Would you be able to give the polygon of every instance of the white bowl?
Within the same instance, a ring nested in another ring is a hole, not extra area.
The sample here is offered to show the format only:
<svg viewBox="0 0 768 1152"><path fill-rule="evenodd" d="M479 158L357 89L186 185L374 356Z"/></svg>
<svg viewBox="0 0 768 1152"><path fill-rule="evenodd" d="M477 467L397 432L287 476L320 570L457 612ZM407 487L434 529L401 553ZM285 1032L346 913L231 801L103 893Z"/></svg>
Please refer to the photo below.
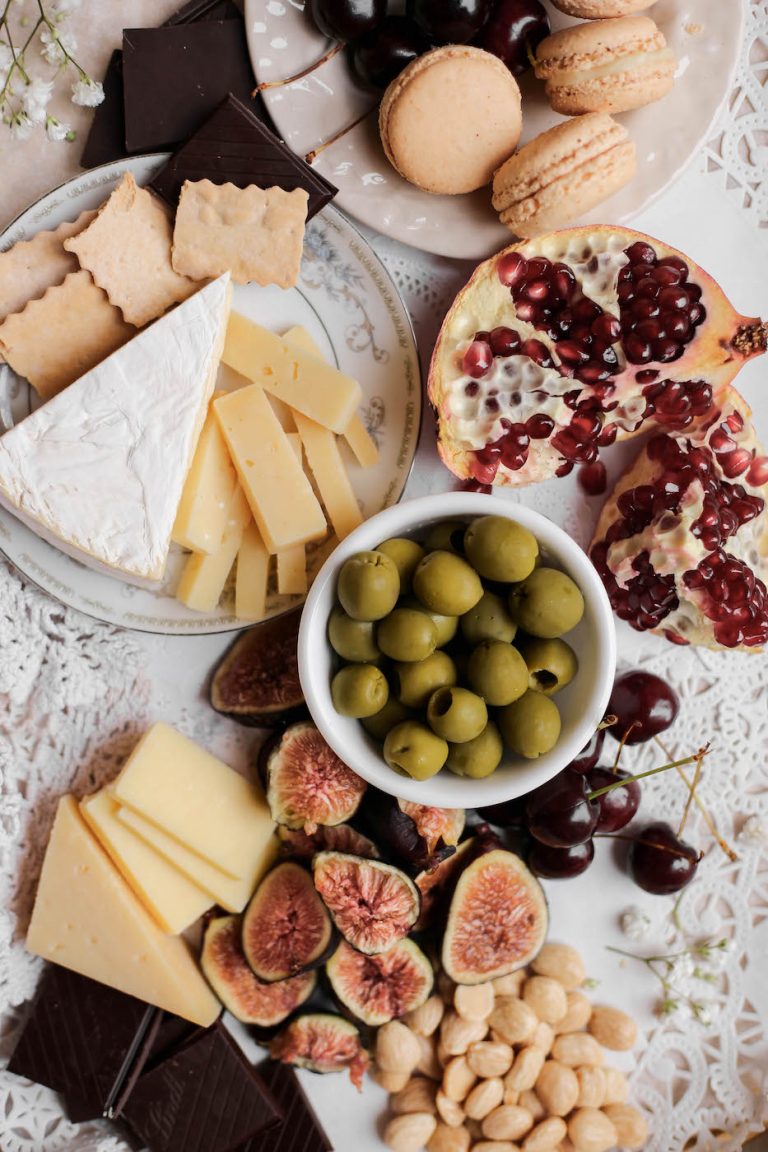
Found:
<svg viewBox="0 0 768 1152"><path fill-rule="evenodd" d="M542 515L488 494L459 492L429 496L387 508L357 528L333 551L316 577L303 610L298 641L298 663L302 689L313 720L337 755L364 779L381 790L407 800L439 807L482 807L524 795L562 770L586 745L605 712L614 678L616 643L612 611L602 583L585 553L564 531ZM580 588L586 605L581 623L566 637L580 660L578 675L556 698L562 720L561 735L554 749L533 761L506 753L497 771L484 779L461 778L444 769L428 780L412 780L392 770L385 762L380 745L370 738L358 720L339 715L332 704L330 685L338 660L327 639L327 621L336 601L337 576L344 562L357 552L373 549L389 537L417 535L433 522L451 518L467 519L490 514L503 516L529 529L536 536L546 562L570 574Z"/></svg>

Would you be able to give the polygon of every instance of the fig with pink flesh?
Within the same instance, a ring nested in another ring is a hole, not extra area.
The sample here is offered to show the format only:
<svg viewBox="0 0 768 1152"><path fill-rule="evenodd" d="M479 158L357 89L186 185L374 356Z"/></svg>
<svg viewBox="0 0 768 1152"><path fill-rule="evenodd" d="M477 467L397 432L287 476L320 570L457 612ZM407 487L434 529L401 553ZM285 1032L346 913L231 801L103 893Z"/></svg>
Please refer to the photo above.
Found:
<svg viewBox="0 0 768 1152"><path fill-rule="evenodd" d="M443 809L398 799L370 787L359 812L359 821L396 863L412 874L431 868L453 853L464 828L465 814L464 809Z"/></svg>
<svg viewBox="0 0 768 1152"><path fill-rule="evenodd" d="M536 956L545 940L548 927L548 909L541 885L518 856L506 850L497 849L477 858L461 874L451 901L442 947L442 963L447 975L460 984L477 984L505 975L525 966Z"/></svg>
<svg viewBox="0 0 768 1152"><path fill-rule="evenodd" d="M326 965L326 974L334 993L343 1006L354 1016L370 1026L378 1026L401 1016L422 1004L430 994L434 979L433 969L427 957L413 940L407 938L398 942L385 952L370 956L358 951L343 940Z"/></svg>
<svg viewBox="0 0 768 1152"><path fill-rule="evenodd" d="M426 930L445 919L449 900L461 874L468 865L479 856L503 846L501 839L486 823L473 827L471 836L458 845L455 853L441 861L433 868L420 873L413 879L421 895L421 911L414 930L418 932Z"/></svg>
<svg viewBox="0 0 768 1152"><path fill-rule="evenodd" d="M330 826L320 825L311 835L300 829L291 829L278 824L277 833L281 846L281 852L285 855L304 860L311 860L315 853L323 851L337 851L372 860L380 858L379 850L373 842L348 824Z"/></svg>
<svg viewBox="0 0 768 1152"><path fill-rule="evenodd" d="M311 835L319 825L336 825L348 821L356 812L366 790L367 784L343 762L330 747L312 722L298 722L288 727L278 740L270 743L261 756L267 798L273 818L278 823L294 829L302 829Z"/></svg>
<svg viewBox="0 0 768 1152"><path fill-rule="evenodd" d="M297 644L300 611L294 611L272 619L241 634L225 654L213 673L210 692L211 705L216 711L248 726L270 727L290 721L307 712L298 677Z"/></svg>
<svg viewBox="0 0 768 1152"><path fill-rule="evenodd" d="M362 1078L369 1061L367 1052L363 1047L358 1029L349 1021L331 1013L314 1013L298 1016L272 1040L269 1051L272 1059L320 1073L335 1073L347 1069L354 1085L360 1090L362 1086Z"/></svg>
<svg viewBox="0 0 768 1152"><path fill-rule="evenodd" d="M408 934L418 918L420 903L418 890L412 880L403 872L391 865L338 852L320 852L313 859L313 873L315 886L341 935L358 950L371 955L385 951Z"/></svg>
<svg viewBox="0 0 768 1152"><path fill-rule="evenodd" d="M321 964L330 954L334 945L334 931L328 911L316 892L311 875L296 862L286 861L273 868L260 882L243 915L242 932L243 950L247 961L257 978L265 982L281 981Z"/></svg>
<svg viewBox="0 0 768 1152"><path fill-rule="evenodd" d="M307 972L283 981L265 984L258 980L246 960L242 945L242 917L233 915L211 919L205 929L201 958L202 970L211 987L226 1009L242 1023L268 1029L280 1024L310 997L316 986L317 976L315 972Z"/></svg>

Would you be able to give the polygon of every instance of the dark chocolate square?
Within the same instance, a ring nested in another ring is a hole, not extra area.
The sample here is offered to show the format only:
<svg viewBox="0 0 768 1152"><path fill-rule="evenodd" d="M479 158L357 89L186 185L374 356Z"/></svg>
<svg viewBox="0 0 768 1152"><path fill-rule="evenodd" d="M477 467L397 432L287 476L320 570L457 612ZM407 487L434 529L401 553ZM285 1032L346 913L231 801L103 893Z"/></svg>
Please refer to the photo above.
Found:
<svg viewBox="0 0 768 1152"><path fill-rule="evenodd" d="M190 0L183 7L162 23L161 27L168 27L200 21L220 21L232 19L242 20L242 14L233 0Z"/></svg>
<svg viewBox="0 0 768 1152"><path fill-rule="evenodd" d="M257 1070L283 1114L283 1123L262 1135L248 1141L238 1148L236 1152L332 1152L333 1146L307 1098L293 1068L278 1062L268 1061L258 1066Z"/></svg>
<svg viewBox="0 0 768 1152"><path fill-rule="evenodd" d="M238 21L228 20L149 29L126 29L123 33L123 83L125 106L125 144L129 151L151 151L175 146L190 135L230 92L247 101L255 85L242 24Z"/></svg>
<svg viewBox="0 0 768 1152"><path fill-rule="evenodd" d="M293 152L245 104L229 94L215 111L181 147L153 179L150 186L175 208L184 180L196 181L206 179L216 184L231 183L241 188L251 185L267 188L277 185L289 192L298 187L305 189L309 196L307 219L311 218L335 196L337 189Z"/></svg>

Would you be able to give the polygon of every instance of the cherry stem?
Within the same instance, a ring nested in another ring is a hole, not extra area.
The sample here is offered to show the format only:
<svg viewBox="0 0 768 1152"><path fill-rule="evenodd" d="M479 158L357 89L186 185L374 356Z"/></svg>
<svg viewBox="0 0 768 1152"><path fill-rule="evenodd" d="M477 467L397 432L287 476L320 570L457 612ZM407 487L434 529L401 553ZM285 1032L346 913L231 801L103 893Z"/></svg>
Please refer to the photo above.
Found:
<svg viewBox="0 0 768 1152"><path fill-rule="evenodd" d="M627 740L633 729L641 726L641 721L635 720L630 723L630 724L623 734L621 738L614 763L612 769L613 774L616 774L619 768L620 760Z"/></svg>
<svg viewBox="0 0 768 1152"><path fill-rule="evenodd" d="M677 833L678 838L681 838L687 821L693 799L696 794L696 788L699 782L703 761L703 757L699 757L697 760L692 782L688 794L685 806Z"/></svg>
<svg viewBox="0 0 768 1152"><path fill-rule="evenodd" d="M257 85L251 93L251 97L255 98L258 94L266 90L277 88L291 84L310 74L337 55L345 46L345 42L338 41L319 59L297 73L279 80L265 81Z"/></svg>
<svg viewBox="0 0 768 1152"><path fill-rule="evenodd" d="M676 770L688 789L693 795L693 799L709 831L724 854L733 862L739 859L737 854L720 835L713 819L706 807L692 788L692 786L682 768L678 766ZM668 758L672 755L659 737L655 735L654 740Z"/></svg>
<svg viewBox="0 0 768 1152"><path fill-rule="evenodd" d="M708 753L709 745L707 745L694 755L621 779L589 793L586 798L591 801L619 787L624 786L630 782L638 780L657 774L665 772L672 768L676 768L699 761Z"/></svg>
<svg viewBox="0 0 768 1152"><path fill-rule="evenodd" d="M600 731L608 728L617 723L618 719L616 715L612 714L603 718L603 720L597 725L596 731Z"/></svg>
<svg viewBox="0 0 768 1152"><path fill-rule="evenodd" d="M304 158L306 163L312 164L317 157L330 146L335 143L367 118L379 105L375 104L351 123L340 130L316 148L307 153Z"/></svg>

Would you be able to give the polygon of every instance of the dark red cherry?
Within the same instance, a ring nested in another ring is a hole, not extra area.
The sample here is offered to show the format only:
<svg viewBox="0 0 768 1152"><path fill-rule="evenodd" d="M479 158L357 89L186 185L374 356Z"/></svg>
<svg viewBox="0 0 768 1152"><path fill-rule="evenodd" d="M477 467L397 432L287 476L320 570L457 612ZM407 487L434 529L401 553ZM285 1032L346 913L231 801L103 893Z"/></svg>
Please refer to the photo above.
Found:
<svg viewBox="0 0 768 1152"><path fill-rule="evenodd" d="M492 0L406 0L406 12L414 21L433 44L463 44L473 39L484 25L492 10Z"/></svg>
<svg viewBox="0 0 768 1152"><path fill-rule="evenodd" d="M499 58L516 77L531 69L531 58L539 44L551 32L547 14L540 0L498 0L488 20L476 41L478 45Z"/></svg>
<svg viewBox="0 0 768 1152"><path fill-rule="evenodd" d="M557 848L535 841L527 858L528 865L535 874L543 878L556 879L572 878L584 872L590 865L594 857L594 841L590 839L579 844L566 848Z"/></svg>
<svg viewBox="0 0 768 1152"><path fill-rule="evenodd" d="M401 15L386 16L376 28L350 44L349 48L353 70L357 78L372 88L383 89L414 59L429 50L429 43L424 35L412 21Z"/></svg>
<svg viewBox="0 0 768 1152"><path fill-rule="evenodd" d="M612 832L617 831L629 823L637 811L641 797L641 789L638 781L631 780L627 784L613 788L597 798L600 811L596 827L597 832ZM594 791L628 778L629 773L621 771L614 772L609 768L598 766L591 769L586 776L590 791Z"/></svg>
<svg viewBox="0 0 768 1152"><path fill-rule="evenodd" d="M512 827L519 828L525 826L525 798L521 797L512 800L485 807L477 810L480 817L500 827Z"/></svg>
<svg viewBox="0 0 768 1152"><path fill-rule="evenodd" d="M310 0L309 13L318 30L330 38L345 41L355 39L374 30L381 22L386 14L387 6L386 0Z"/></svg>
<svg viewBox="0 0 768 1152"><path fill-rule="evenodd" d="M664 731L675 721L679 710L679 699L673 688L660 677L651 673L639 670L623 674L616 679L608 706L608 712L617 715L617 721L609 730L618 741L627 733L625 742L629 745L642 743Z"/></svg>
<svg viewBox="0 0 768 1152"><path fill-rule="evenodd" d="M564 848L584 842L590 838L596 826L600 811L598 802L586 799L589 789L584 775L566 769L526 797L526 818L529 831L534 838L553 847Z"/></svg>
<svg viewBox="0 0 768 1152"><path fill-rule="evenodd" d="M670 825L664 822L658 822L649 825L637 834L629 847L628 866L630 875L639 886L650 893L667 895L678 892L692 880L698 867L699 853L689 844L679 838Z"/></svg>
<svg viewBox="0 0 768 1152"><path fill-rule="evenodd" d="M605 738L605 729L601 728L595 731L589 742L581 751L568 767L573 771L580 773L585 773L596 766L601 754Z"/></svg>

